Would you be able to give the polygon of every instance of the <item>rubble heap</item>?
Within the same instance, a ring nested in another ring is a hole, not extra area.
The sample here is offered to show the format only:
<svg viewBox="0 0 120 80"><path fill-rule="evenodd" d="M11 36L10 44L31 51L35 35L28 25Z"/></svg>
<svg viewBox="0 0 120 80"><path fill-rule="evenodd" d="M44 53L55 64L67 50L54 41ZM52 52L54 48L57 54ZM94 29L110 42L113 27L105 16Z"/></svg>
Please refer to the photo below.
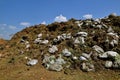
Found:
<svg viewBox="0 0 120 80"><path fill-rule="evenodd" d="M110 15L106 18L100 19L92 19L80 20L70 19L69 21L65 22L59 22L61 23L55 22L54 23L47 25L43 25L43 24L32 26L21 31L14 35L10 42L11 48L12 46L15 51L16 49L16 54L23 55L29 57L30 59L26 58L28 59L27 65L32 66L38 63L41 63L46 69L54 71L61 71L67 69L74 69L78 68L82 70L83 71L94 71L101 70L105 68L110 69L120 69L120 20L120 16Z"/></svg>

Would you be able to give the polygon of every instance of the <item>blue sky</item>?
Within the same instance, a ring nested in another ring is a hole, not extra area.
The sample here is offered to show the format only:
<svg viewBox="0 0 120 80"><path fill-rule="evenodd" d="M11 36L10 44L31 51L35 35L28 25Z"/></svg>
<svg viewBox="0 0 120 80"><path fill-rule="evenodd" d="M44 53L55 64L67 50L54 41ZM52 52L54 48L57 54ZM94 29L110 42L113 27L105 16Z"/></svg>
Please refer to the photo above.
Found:
<svg viewBox="0 0 120 80"><path fill-rule="evenodd" d="M54 22L56 16L59 16L61 13L65 18L69 19L71 18L82 19L83 17L83 15L90 14L94 17L92 18L99 18L104 17L110 14L111 13L117 13L118 16L120 13L120 0L0 0L0 38L10 39L11 35L21 30L27 26L37 24L39 24L45 21L47 24L50 23Z"/></svg>

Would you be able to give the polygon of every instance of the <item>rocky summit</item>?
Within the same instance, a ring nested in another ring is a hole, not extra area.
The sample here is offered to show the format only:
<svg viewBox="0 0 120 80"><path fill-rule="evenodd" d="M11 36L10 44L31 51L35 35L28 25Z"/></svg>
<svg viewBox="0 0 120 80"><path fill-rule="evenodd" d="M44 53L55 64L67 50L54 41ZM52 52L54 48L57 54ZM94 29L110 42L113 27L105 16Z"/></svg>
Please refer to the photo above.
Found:
<svg viewBox="0 0 120 80"><path fill-rule="evenodd" d="M14 64L12 65L20 64L24 64L22 65L27 66L30 68L39 64L49 71L53 71L62 72L62 71L66 74L72 73L71 72L71 70L78 70L85 72L97 72L107 70L120 70L120 16L110 14L110 15L104 18L100 19L93 19L77 20L73 18L65 22L55 22L51 24L45 25L41 24L28 27L17 33L10 39L12 40L7 41L6 44L0 44L0 58L1 60L7 58L9 64Z"/></svg>

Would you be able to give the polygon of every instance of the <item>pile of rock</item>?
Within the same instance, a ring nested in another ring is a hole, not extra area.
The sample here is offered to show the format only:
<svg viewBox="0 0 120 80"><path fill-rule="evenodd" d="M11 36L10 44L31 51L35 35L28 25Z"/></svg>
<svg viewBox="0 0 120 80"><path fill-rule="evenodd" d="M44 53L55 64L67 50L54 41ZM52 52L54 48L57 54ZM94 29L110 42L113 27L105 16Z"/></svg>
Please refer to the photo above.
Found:
<svg viewBox="0 0 120 80"><path fill-rule="evenodd" d="M62 32L49 31L49 29L44 32L50 33L48 34L51 35L52 35L52 39L46 38L43 39L43 34L44 33L40 32L40 34L36 34L35 36L38 36L30 42L36 45L40 45L39 48L43 47L41 51L41 49L38 50L43 52L42 59L42 63L45 68L49 70L56 71L61 71L66 68L73 68L73 65L77 65L81 70L86 71L95 71L96 69L95 63L98 61L104 60L103 61L105 69L106 68L120 68L120 53L116 51L118 50L116 49L119 45L119 37L118 32L115 32L113 26L106 25L106 24L102 22L102 19L88 19L84 20L76 20L69 25L67 26L70 28L70 27L72 28L75 24L75 28L73 29L69 29L71 31L67 31L66 33L61 31ZM26 49L30 49L31 45L29 41L28 43L28 40L22 39L21 42L25 43ZM38 60L34 59L32 59L26 64L29 65L34 65L38 63ZM63 27L65 25L69 23L63 22L65 23L57 23L60 24L58 25ZM60 30L60 26L55 29L56 31ZM70 46L67 45L72 45L72 47ZM77 28L76 30L76 26L77 24ZM47 34L44 34L44 35L48 35ZM56 25L52 26L55 27L55 26ZM110 21L109 19L108 21Z"/></svg>

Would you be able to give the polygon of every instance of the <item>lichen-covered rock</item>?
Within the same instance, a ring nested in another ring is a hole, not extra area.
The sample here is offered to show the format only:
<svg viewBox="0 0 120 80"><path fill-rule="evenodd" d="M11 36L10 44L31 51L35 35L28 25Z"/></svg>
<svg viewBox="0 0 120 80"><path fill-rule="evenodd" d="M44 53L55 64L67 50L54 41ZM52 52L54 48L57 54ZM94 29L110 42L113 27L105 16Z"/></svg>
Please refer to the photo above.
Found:
<svg viewBox="0 0 120 80"><path fill-rule="evenodd" d="M62 65L66 63L64 60L65 59L63 59L60 57L58 58L54 61L58 64Z"/></svg>
<svg viewBox="0 0 120 80"><path fill-rule="evenodd" d="M49 70L56 71L61 71L63 69L62 65L61 65L57 63L53 63L55 64L51 64L49 67Z"/></svg>
<svg viewBox="0 0 120 80"><path fill-rule="evenodd" d="M115 62L114 60L113 68L117 68L120 69L120 55L119 55L115 57Z"/></svg>

